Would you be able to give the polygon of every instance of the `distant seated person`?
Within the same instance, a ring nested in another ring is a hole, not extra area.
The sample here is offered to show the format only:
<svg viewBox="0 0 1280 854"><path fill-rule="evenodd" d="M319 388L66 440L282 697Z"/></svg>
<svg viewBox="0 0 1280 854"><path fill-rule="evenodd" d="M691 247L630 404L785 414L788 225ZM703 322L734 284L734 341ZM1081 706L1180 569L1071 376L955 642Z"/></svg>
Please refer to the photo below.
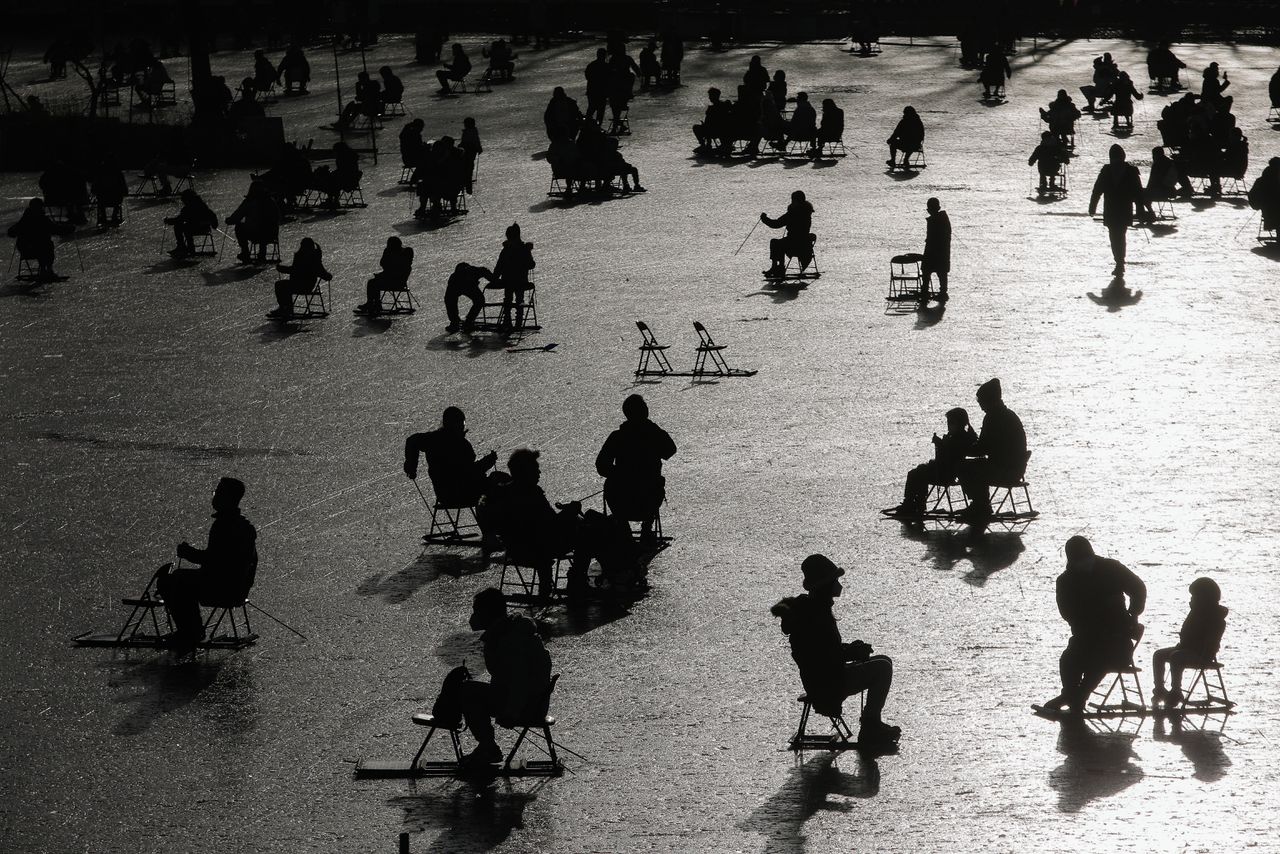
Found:
<svg viewBox="0 0 1280 854"><path fill-rule="evenodd" d="M261 118L265 117L265 110L256 97L257 91L251 78L244 78L239 90L241 96L228 107L228 117L234 120Z"/></svg>
<svg viewBox="0 0 1280 854"><path fill-rule="evenodd" d="M412 434L406 440L404 448L404 472L411 479L417 479L420 454L426 458L428 473L439 506L450 508L475 508L487 491L507 478L499 473L491 473L498 456L493 450L478 460L472 445L466 437L465 414L459 407L449 406L443 412L441 425L433 431ZM486 520L480 519L482 526Z"/></svg>
<svg viewBox="0 0 1280 854"><path fill-rule="evenodd" d="M658 59L658 42L656 38L650 38L639 53L640 83L642 89L646 89L660 81L662 74L662 67Z"/></svg>
<svg viewBox="0 0 1280 854"><path fill-rule="evenodd" d="M1119 119L1123 117L1129 119L1131 124L1134 108L1134 99L1142 100L1144 96L1137 90L1128 74L1122 71L1117 75L1112 88L1112 126L1113 130L1119 127Z"/></svg>
<svg viewBox="0 0 1280 854"><path fill-rule="evenodd" d="M454 83L465 79L470 73L472 66L461 44L453 43L451 50L451 61L442 63L445 69L435 72L440 84L440 94L450 94Z"/></svg>
<svg viewBox="0 0 1280 854"><path fill-rule="evenodd" d="M1103 57L1098 57L1093 60L1092 84L1080 87L1081 92L1087 100L1086 111L1094 112L1099 104L1103 106L1110 100L1112 87L1116 78L1119 74L1119 70L1110 53L1104 53Z"/></svg>
<svg viewBox="0 0 1280 854"><path fill-rule="evenodd" d="M152 57L142 72L135 86L135 91L144 106L156 106L169 95L173 95L172 88L174 82L161 60Z"/></svg>
<svg viewBox="0 0 1280 854"><path fill-rule="evenodd" d="M458 728L463 721L478 745L462 759L464 766L476 768L499 763L504 754L497 744L493 723L509 728L542 723L547 713L551 688L551 660L533 620L521 614L508 614L505 594L491 586L475 594L469 626L480 633L485 667L491 677L489 682L476 681L464 665L448 673L432 709L437 724Z"/></svg>
<svg viewBox="0 0 1280 854"><path fill-rule="evenodd" d="M844 589L839 579L846 572L824 555L814 554L805 558L802 564L804 594L784 598L771 607L770 614L781 619L781 630L788 637L793 658L797 664L807 700L820 715L841 716L844 700L861 692L867 692L861 716L857 743L863 748L890 747L900 740L901 728L883 722L882 714L893 679L893 663L889 657L875 654L871 646L860 639L844 643L833 611L834 601Z"/></svg>
<svg viewBox="0 0 1280 854"><path fill-rule="evenodd" d="M1042 195L1048 191L1051 178L1060 174L1063 165L1067 163L1071 157L1057 136L1050 131L1044 131L1041 135L1041 140L1028 159L1028 166L1036 165L1039 175L1038 194Z"/></svg>
<svg viewBox="0 0 1280 854"><path fill-rule="evenodd" d="M787 141L797 141L807 144L809 152L814 149L817 136L817 114L810 102L806 92L797 92L795 108L791 118L786 124Z"/></svg>
<svg viewBox="0 0 1280 854"><path fill-rule="evenodd" d="M122 211L124 198L128 193L128 187L123 173L113 158L107 158L98 164L90 183L90 187L97 207L97 225L102 228L111 225L120 225L122 221Z"/></svg>
<svg viewBox="0 0 1280 854"><path fill-rule="evenodd" d="M460 262L447 281L444 299L447 315L449 322L446 331L452 333L461 329L466 332L470 332L485 303L485 297L480 284L481 279L491 283L495 280L493 273L487 268ZM459 320L458 302L461 297L466 297L471 304L465 319Z"/></svg>
<svg viewBox="0 0 1280 854"><path fill-rule="evenodd" d="M1278 67L1275 73L1271 76L1268 89L1270 102L1272 108L1280 108L1280 67Z"/></svg>
<svg viewBox="0 0 1280 854"><path fill-rule="evenodd" d="M70 165L66 160L59 159L39 178L39 186L47 206L65 208L67 221L75 225L84 225L87 221L85 209L89 202L89 194L85 175L78 169Z"/></svg>
<svg viewBox="0 0 1280 854"><path fill-rule="evenodd" d="M188 188L180 193L181 206L176 216L165 218L164 223L173 227L176 243L175 248L170 254L176 257L185 257L195 253L194 236L209 234L217 226L218 220L216 215L194 189Z"/></svg>
<svg viewBox="0 0 1280 854"><path fill-rule="evenodd" d="M211 501L214 511L206 548L198 549L185 542L177 546L178 557L194 565L162 574L157 579L157 590L163 600L175 630L167 639L176 655L185 655L205 638L200 606L219 607L239 606L245 601L255 580L258 560L255 527L241 514L239 505L245 491L244 482L225 476L219 480Z"/></svg>
<svg viewBox="0 0 1280 854"><path fill-rule="evenodd" d="M313 183L314 171L305 149L298 148L297 143L282 143L279 148L270 168L266 172L258 174L251 173L251 180L259 181L273 199L279 199L285 206L293 206L299 197L305 194Z"/></svg>
<svg viewBox="0 0 1280 854"><path fill-rule="evenodd" d="M405 124L398 136L400 154L403 166L415 170L421 163L426 151L426 145L423 138L423 133L425 126L424 120L416 118Z"/></svg>
<svg viewBox="0 0 1280 854"><path fill-rule="evenodd" d="M331 208L337 208L340 193L359 189L363 173L358 167L359 161L359 154L343 141L338 141L333 148L334 166L327 176L319 176L320 168L313 177L313 185L327 194L325 205Z"/></svg>
<svg viewBox="0 0 1280 854"><path fill-rule="evenodd" d="M380 97L383 105L402 104L404 92L404 84L394 73L389 66L384 65L378 69L381 80L381 90Z"/></svg>
<svg viewBox="0 0 1280 854"><path fill-rule="evenodd" d="M844 126L844 111L837 106L832 98L826 98L822 102L821 124L818 131L816 150L820 151L824 145L833 143L842 142Z"/></svg>
<svg viewBox="0 0 1280 854"><path fill-rule="evenodd" d="M293 316L293 296L313 293L317 286L319 280L330 281L334 277L323 265L321 248L310 238L303 238L289 265L277 265L277 271L288 274L288 279L278 280L275 285L275 291L278 307L269 313L272 317L285 318Z"/></svg>
<svg viewBox="0 0 1280 854"><path fill-rule="evenodd" d="M555 87L552 97L544 112L544 123L549 141L553 143L559 140L573 141L577 136L579 128L583 121L583 116L576 101L567 96L563 87Z"/></svg>
<svg viewBox="0 0 1280 854"><path fill-rule="evenodd" d="M1138 619L1145 607L1147 589L1140 578L1117 560L1096 556L1090 541L1076 534L1065 543L1066 570L1056 580L1056 602L1061 616L1070 625L1071 637L1059 660L1061 692L1043 704L1044 710L1054 713L1082 714L1087 699L1106 674L1126 667L1131 663L1135 642L1143 634Z"/></svg>
<svg viewBox="0 0 1280 854"><path fill-rule="evenodd" d="M779 111L785 111L788 98L788 86L785 71L781 69L776 69L766 91L766 100L772 100Z"/></svg>
<svg viewBox="0 0 1280 854"><path fill-rule="evenodd" d="M21 259L36 260L38 269L37 276L42 281L51 281L57 278L52 266L55 259L54 245L52 239L54 235L66 236L74 233L74 226L69 223L55 223L47 217L43 200L37 197L30 200L26 209L18 221L7 229L8 236L15 239L15 249Z"/></svg>
<svg viewBox="0 0 1280 854"><path fill-rule="evenodd" d="M377 81L372 79L367 71L362 71L357 74L354 99L344 107L336 124L341 128L350 127L358 116L366 116L371 120L382 115L383 109L382 91L381 84Z"/></svg>
<svg viewBox="0 0 1280 854"><path fill-rule="evenodd" d="M419 218L444 215L446 204L451 214L459 213L458 198L465 190L470 174L470 163L464 152L455 146L453 137L444 136L434 142L411 179L421 202L413 215Z"/></svg>
<svg viewBox="0 0 1280 854"><path fill-rule="evenodd" d="M1082 115L1065 89L1059 89L1055 99L1045 108L1039 109L1041 119L1048 124L1049 130L1065 144L1070 136L1074 135L1075 123Z"/></svg>
<svg viewBox="0 0 1280 854"><path fill-rule="evenodd" d="M1201 101L1211 105L1218 111L1230 113L1233 102L1233 96L1224 95L1225 90L1231 86L1227 73L1223 72L1219 79L1219 66L1218 62L1213 62L1202 72L1202 86L1200 95Z"/></svg>
<svg viewBox="0 0 1280 854"><path fill-rule="evenodd" d="M766 141L775 149L782 150L786 149L787 124L772 99L765 97L760 102L759 130L762 140Z"/></svg>
<svg viewBox="0 0 1280 854"><path fill-rule="evenodd" d="M252 81L254 87L257 91L266 94L278 81L280 73L266 56L264 50L254 50L254 65Z"/></svg>
<svg viewBox="0 0 1280 854"><path fill-rule="evenodd" d="M498 38L486 49L482 49L482 55L488 59L489 63L486 75L489 79L514 79L514 61L516 57L507 41L502 38Z"/></svg>
<svg viewBox="0 0 1280 854"><path fill-rule="evenodd" d="M763 272L766 277L779 277L784 275L787 257L796 257L803 272L813 260L814 236L811 231L812 219L814 211L812 204L808 202L803 191L796 190L791 195L791 201L782 217L772 218L763 212L759 215L761 222L773 229L785 228L784 237L771 239L770 244L771 267Z"/></svg>
<svg viewBox="0 0 1280 854"><path fill-rule="evenodd" d="M974 449L978 438L971 427L967 411L963 408L956 407L946 412L947 430L943 437L933 434L934 459L916 466L909 471L906 478L902 503L895 510L899 516L919 517L925 513L930 485L949 485L954 483L961 463Z"/></svg>
<svg viewBox="0 0 1280 854"><path fill-rule="evenodd" d="M1175 86L1178 82L1179 70L1188 67L1171 51L1169 42L1161 42L1158 47L1153 48L1147 55L1147 66L1150 80L1158 84L1166 81Z"/></svg>
<svg viewBox="0 0 1280 854"><path fill-rule="evenodd" d="M310 65L302 48L295 44L291 44L286 51L277 69L277 80L282 76L285 83L285 94L291 94L295 92L300 95L308 94L307 86L311 77Z"/></svg>
<svg viewBox="0 0 1280 854"><path fill-rule="evenodd" d="M1188 668L1206 667L1215 663L1225 629L1228 609L1220 605L1221 592L1217 583L1208 577L1199 577L1189 585L1190 609L1182 625L1177 646L1158 649L1153 653L1153 675L1155 686L1152 695L1152 705L1173 709L1180 707L1184 699L1181 688L1183 671ZM1166 667L1172 670L1172 681L1170 687L1166 688Z"/></svg>
<svg viewBox="0 0 1280 854"><path fill-rule="evenodd" d="M721 91L714 86L708 89L709 104L705 111L703 123L693 125L693 132L698 142L695 153L703 153L710 152L717 141L723 141L731 132L733 109L732 103L721 99Z"/></svg>
<svg viewBox="0 0 1280 854"><path fill-rule="evenodd" d="M577 144L584 177L593 180L601 187L616 177L621 180L621 192L647 192L640 182L638 169L622 156L617 139L607 135L593 123L584 123L579 133Z"/></svg>
<svg viewBox="0 0 1280 854"><path fill-rule="evenodd" d="M683 43L679 33L672 29L663 34L661 57L662 70L665 78L671 81L679 80L684 53Z"/></svg>
<svg viewBox="0 0 1280 854"><path fill-rule="evenodd" d="M1006 79L1011 79L1012 72L1006 56L999 50L991 50L986 55L979 80L984 89L983 98L989 98L995 95L1003 96Z"/></svg>
<svg viewBox="0 0 1280 854"><path fill-rule="evenodd" d="M665 498L665 479L662 474L662 463L675 455L676 446L666 431L650 420L647 404L639 394L632 394L624 400L622 407L626 421L609 435L597 456L595 466L598 474L605 478L604 497L610 512L628 521L639 521L641 525L641 542L655 542L654 521Z"/></svg>
<svg viewBox="0 0 1280 854"><path fill-rule="evenodd" d="M408 281L411 274L414 252L413 248L403 246L400 238L394 236L388 238L380 260L380 271L368 281L366 291L366 302L357 309L371 315L378 315L381 311L381 292L386 291L400 292L408 290Z"/></svg>
<svg viewBox="0 0 1280 854"><path fill-rule="evenodd" d="M989 490L991 483L1016 483L1022 479L1028 460L1026 435L1021 420L1003 401L1000 381L997 377L978 387L976 398L985 415L978 441L972 448L971 458L962 461L958 477L969 503L965 516L971 523L980 524L986 522L992 515Z"/></svg>
<svg viewBox="0 0 1280 854"><path fill-rule="evenodd" d="M262 181L252 181L248 193L234 212L225 219L226 224L234 226L234 236L240 248L239 260L246 263L253 260L250 250L250 243L258 244L257 260L261 262L266 259L267 246L278 241L281 212Z"/></svg>
<svg viewBox="0 0 1280 854"><path fill-rule="evenodd" d="M582 511L580 502L572 501L553 508L539 484L540 476L539 451L518 448L509 458L508 465L511 481L485 498L511 561L533 568L537 577L539 597L549 597L553 591L552 568L557 559L571 555L568 590L571 602L582 602L587 592L587 571L593 558L599 561L605 581L618 593L630 592L643 585L643 572L636 560L631 534L625 521L615 517L607 517L594 510Z"/></svg>
<svg viewBox="0 0 1280 854"><path fill-rule="evenodd" d="M1157 146L1152 148L1152 164L1146 188L1147 202L1172 199L1177 196L1186 198L1192 196L1194 191L1183 168L1168 156L1163 146Z"/></svg>
<svg viewBox="0 0 1280 854"><path fill-rule="evenodd" d="M890 168L900 165L905 166L909 159L910 154L921 150L925 133L923 124L913 106L906 106L903 111L903 115L892 134L886 141L889 146L890 153L887 162ZM902 155L901 163L897 161L897 156L900 151Z"/></svg>
<svg viewBox="0 0 1280 854"><path fill-rule="evenodd" d="M1261 212L1263 230L1276 230L1280 225L1280 157L1273 157L1252 185L1248 193L1248 200L1251 207Z"/></svg>
<svg viewBox="0 0 1280 854"><path fill-rule="evenodd" d="M763 93L746 84L738 86L738 100L733 109L733 118L729 136L722 139L720 153L727 155L731 152L733 142L740 141L747 143L741 153L752 158L759 154L759 145L763 135L761 123Z"/></svg>

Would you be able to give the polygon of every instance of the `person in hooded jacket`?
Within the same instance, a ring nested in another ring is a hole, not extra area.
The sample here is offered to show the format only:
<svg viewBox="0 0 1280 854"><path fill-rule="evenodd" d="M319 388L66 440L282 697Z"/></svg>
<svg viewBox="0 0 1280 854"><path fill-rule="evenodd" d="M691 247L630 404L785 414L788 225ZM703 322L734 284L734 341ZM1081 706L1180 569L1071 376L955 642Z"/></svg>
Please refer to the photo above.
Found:
<svg viewBox="0 0 1280 854"><path fill-rule="evenodd" d="M1181 688L1184 669L1208 666L1215 662L1226 626L1227 608L1220 604L1221 592L1218 583L1207 577L1199 577L1189 585L1190 599L1189 612L1182 625L1177 646L1155 650L1153 657L1153 675L1155 686L1152 695L1152 705L1163 705L1167 708L1178 708L1184 700ZM1172 670L1171 688L1166 688L1165 675L1167 667Z"/></svg>
<svg viewBox="0 0 1280 854"><path fill-rule="evenodd" d="M911 106L906 106L903 111L903 115L892 134L887 140L890 150L890 155L886 163L891 169L898 165L905 166L911 154L921 150L925 133L923 124L916 110ZM897 160L898 151L902 153L902 160L900 165Z"/></svg>
<svg viewBox="0 0 1280 854"><path fill-rule="evenodd" d="M626 421L608 436L596 458L595 466L599 475L605 478L604 495L606 503L612 512L629 521L641 521L641 542L654 540L654 519L665 498L665 479L662 474L662 463L676 454L676 446L667 432L649 419L649 410L642 396L634 393L625 399L622 406Z"/></svg>
<svg viewBox="0 0 1280 854"><path fill-rule="evenodd" d="M834 600L841 595L843 587L839 579L845 572L824 555L812 554L801 563L805 594L784 598L771 607L770 613L780 618L782 631L788 636L793 657L798 667L807 698L817 712L830 716L841 715L844 700L862 691L866 692L857 741L861 747L892 746L900 740L901 728L883 722L882 713L893 678L893 664L889 657L875 654L871 646L860 640L844 643L833 610Z"/></svg>
<svg viewBox="0 0 1280 854"><path fill-rule="evenodd" d="M524 295L532 286L529 275L536 265L532 255L533 244L522 240L519 225L514 223L506 229L506 238L492 272L495 284L505 291L500 326L507 330L524 328ZM514 328L511 321L511 312L514 304L516 311L516 318Z"/></svg>

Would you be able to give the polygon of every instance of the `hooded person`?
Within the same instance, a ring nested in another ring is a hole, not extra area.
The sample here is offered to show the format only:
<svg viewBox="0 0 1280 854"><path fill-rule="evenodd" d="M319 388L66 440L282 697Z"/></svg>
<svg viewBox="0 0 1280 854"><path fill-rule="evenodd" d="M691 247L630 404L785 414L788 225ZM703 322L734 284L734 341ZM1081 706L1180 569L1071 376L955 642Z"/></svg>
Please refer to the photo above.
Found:
<svg viewBox="0 0 1280 854"><path fill-rule="evenodd" d="M622 407L626 420L608 436L596 458L595 466L599 475L605 478L604 493L605 501L612 512L626 520L641 522L641 541L654 541L654 522L660 506L665 501L665 479L662 474L662 463L676 454L676 445L666 431L650 420L647 404L639 394L632 394L624 400Z"/></svg>
<svg viewBox="0 0 1280 854"><path fill-rule="evenodd" d="M1280 223L1280 157L1272 157L1248 191L1248 200L1251 207L1262 212L1262 229L1267 230L1275 230Z"/></svg>
<svg viewBox="0 0 1280 854"><path fill-rule="evenodd" d="M882 713L893 678L893 664L887 656L873 654L872 646L860 640L844 643L833 610L834 600L842 594L843 586L839 580L846 572L822 554L811 554L801 564L805 594L781 599L769 610L772 615L781 619L781 629L788 639L808 700L819 714L834 716L841 715L843 702L850 696L866 691L858 738L859 746L887 746L897 744L902 730L882 721Z"/></svg>
<svg viewBox="0 0 1280 854"><path fill-rule="evenodd" d="M532 256L533 242L523 242L519 224L513 223L505 232L506 237L493 271L493 282L505 291L500 325L504 330L522 329L524 325L525 308L524 303L525 292L531 289L530 272L537 266ZM514 304L516 311L516 321L512 327L511 312Z"/></svg>
<svg viewBox="0 0 1280 854"><path fill-rule="evenodd" d="M1114 144L1109 148L1109 163L1101 168L1092 191L1088 211L1090 216L1096 215L1099 199L1103 204L1103 221L1108 231L1115 266L1111 274L1117 276L1124 276L1127 251L1127 231L1132 225L1136 208L1146 217L1154 218L1154 212L1146 199L1141 176L1136 166L1126 162L1126 155L1122 145Z"/></svg>
<svg viewBox="0 0 1280 854"><path fill-rule="evenodd" d="M1024 475L1028 458L1026 433L1020 419L1003 401L1000 379L994 378L979 386L975 395L984 416L978 440L971 450L971 458L961 462L958 477L969 504L964 514L971 523L984 524L991 516L989 488L992 483L1017 483Z"/></svg>
<svg viewBox="0 0 1280 854"><path fill-rule="evenodd" d="M887 163L891 169L899 165L905 166L909 159L910 154L921 150L925 133L923 124L913 106L908 106L903 109L903 117L899 121L890 137L886 141L890 149L890 153ZM902 152L902 161L898 164L897 157L898 152Z"/></svg>
<svg viewBox="0 0 1280 854"><path fill-rule="evenodd" d="M813 259L814 236L811 231L812 219L814 211L812 204L808 202L803 191L796 190L791 195L791 201L782 217L772 218L762 212L759 220L771 229L785 228L785 237L770 239L770 253L771 267L763 272L766 277L780 277L784 275L787 257L795 257L799 260L802 273Z"/></svg>
<svg viewBox="0 0 1280 854"><path fill-rule="evenodd" d="M978 438L971 426L967 410L956 406L945 414L947 431L941 438L935 433L932 437L935 455L934 459L916 466L909 471L906 478L902 503L889 513L910 518L923 516L927 508L926 504L930 485L948 485L954 482L960 464L976 445Z"/></svg>
<svg viewBox="0 0 1280 854"><path fill-rule="evenodd" d="M1153 706L1158 704L1170 708L1179 708L1184 700L1181 688L1183 671L1187 668L1203 668L1215 664L1225 630L1228 609L1220 604L1221 592L1218 584L1209 577L1198 577L1188 587L1191 596L1189 610L1180 630L1178 643L1174 647L1158 649L1153 655L1153 676L1155 685L1152 695ZM1167 689L1165 680L1166 666L1172 670L1172 685Z"/></svg>

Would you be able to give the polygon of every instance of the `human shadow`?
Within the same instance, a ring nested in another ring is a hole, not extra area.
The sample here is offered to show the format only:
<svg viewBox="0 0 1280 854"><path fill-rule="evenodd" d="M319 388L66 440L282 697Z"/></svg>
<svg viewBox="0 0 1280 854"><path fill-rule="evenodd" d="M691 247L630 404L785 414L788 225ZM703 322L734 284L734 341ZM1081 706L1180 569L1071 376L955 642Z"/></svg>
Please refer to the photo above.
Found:
<svg viewBox="0 0 1280 854"><path fill-rule="evenodd" d="M877 796L880 788L880 773L876 759L853 752L838 754L828 752L795 766L780 789L769 797L738 825L739 829L765 836L764 854L803 854L809 841L803 830L807 822L820 811L845 814L854 810L856 799L867 799ZM842 770L836 762L853 762L853 772Z"/></svg>
<svg viewBox="0 0 1280 854"><path fill-rule="evenodd" d="M1096 732L1080 717L1064 717L1060 723L1061 728L1056 748L1065 757L1063 763L1049 773L1049 786L1058 793L1058 810L1067 813L1077 813L1094 800L1113 796L1140 781L1143 776L1142 770L1133 760L1138 758L1133 748L1134 734L1119 732Z"/></svg>
<svg viewBox="0 0 1280 854"><path fill-rule="evenodd" d="M215 721L222 732L230 734L247 732L256 725L251 672L247 667L228 667L221 653L198 652L192 660L176 661L169 655L149 653L146 659L117 659L99 664L101 668L117 672L108 682L109 687L123 690L117 698L118 703L131 703L134 707L114 726L113 735L121 737L143 736L158 719L199 701L211 707L210 719ZM217 682L216 690L209 690Z"/></svg>
<svg viewBox="0 0 1280 854"><path fill-rule="evenodd" d="M917 305L916 314L916 321L913 328L917 330L923 330L934 326L942 320L945 314L947 303L942 301L937 303Z"/></svg>
<svg viewBox="0 0 1280 854"><path fill-rule="evenodd" d="M459 215L441 216L414 218L392 224L392 228L401 236L411 236L426 232L432 232L446 228L463 218Z"/></svg>
<svg viewBox="0 0 1280 854"><path fill-rule="evenodd" d="M204 284L210 286L242 281L246 281L268 270L267 265L253 265L251 266L238 266L212 271L202 270L200 274Z"/></svg>
<svg viewBox="0 0 1280 854"><path fill-rule="evenodd" d="M40 281L16 281L5 284L0 290L0 297L24 297L40 299L49 299L50 293L43 287L48 283Z"/></svg>
<svg viewBox="0 0 1280 854"><path fill-rule="evenodd" d="M618 597L590 602L583 606L563 608L545 612L536 619L540 634L547 639L562 637L576 637L629 616L631 612L631 606L638 601L638 597Z"/></svg>
<svg viewBox="0 0 1280 854"><path fill-rule="evenodd" d="M297 321L281 320L271 320L255 328L255 332L260 335L260 343L265 344L275 343L286 340L298 334L306 333L310 331L305 325L300 325Z"/></svg>
<svg viewBox="0 0 1280 854"><path fill-rule="evenodd" d="M744 296L768 296L777 304L784 304L795 300L809 285L809 281L799 280L767 281L759 291L749 293Z"/></svg>
<svg viewBox="0 0 1280 854"><path fill-rule="evenodd" d="M467 629L453 632L446 636L437 643L434 652L437 659L442 662L447 670L465 663L468 659L473 662L482 663L484 658L481 653L480 634ZM474 669L478 672L483 668L478 666ZM443 673L439 679L443 680Z"/></svg>
<svg viewBox="0 0 1280 854"><path fill-rule="evenodd" d="M1142 298L1143 294L1141 290L1132 290L1126 286L1124 278L1120 276L1115 276L1107 287L1097 294L1091 292L1087 293L1087 297L1096 304L1106 307L1108 312L1115 313L1126 307L1136 305Z"/></svg>
<svg viewBox="0 0 1280 854"><path fill-rule="evenodd" d="M1187 759L1192 763L1194 778L1203 782L1214 782L1224 777L1232 763L1224 751L1221 733L1188 724L1187 717L1183 715L1172 715L1167 719L1163 716L1157 717L1154 724L1153 735L1157 742L1167 741L1178 745Z"/></svg>
<svg viewBox="0 0 1280 854"><path fill-rule="evenodd" d="M513 339L501 336L472 334L460 337L456 334L449 333L436 336L426 343L426 348L430 350L461 352L471 357L478 357L488 353L502 350L509 346Z"/></svg>
<svg viewBox="0 0 1280 854"><path fill-rule="evenodd" d="M1274 242L1270 242L1263 245L1254 247L1250 250L1254 254L1275 261L1280 261L1280 243Z"/></svg>
<svg viewBox="0 0 1280 854"><path fill-rule="evenodd" d="M915 179L920 175L923 170L919 168L909 169L904 170L900 168L886 168L885 174L897 181L901 182Z"/></svg>
<svg viewBox="0 0 1280 854"><path fill-rule="evenodd" d="M356 594L363 596L381 596L387 604L397 604L406 601L424 587L444 576L456 579L486 571L490 564L483 559L479 550L473 548L466 552L456 549L445 551L424 551L411 563L397 571L386 575L376 574L367 578L356 587Z"/></svg>
<svg viewBox="0 0 1280 854"><path fill-rule="evenodd" d="M483 852L492 850L506 842L513 832L524 828L524 812L546 782L545 778L527 790L517 791L509 779L496 786L469 782L459 785L451 781L442 784L433 792L400 796L389 799L387 804L404 810L403 829L410 833L425 833L432 830L440 831L431 844L420 847L425 851Z"/></svg>
<svg viewBox="0 0 1280 854"><path fill-rule="evenodd" d="M939 571L954 571L961 562L968 562L971 568L962 576L963 581L975 586L982 586L988 578L997 572L1013 565L1025 549L1020 531L993 531L973 526L950 526L928 527L922 523L903 523L902 535L905 539L922 544L925 548L924 557Z"/></svg>
<svg viewBox="0 0 1280 854"><path fill-rule="evenodd" d="M392 325L392 318L385 316L375 316L363 315L354 318L352 324L352 337L359 338L380 335L388 331Z"/></svg>

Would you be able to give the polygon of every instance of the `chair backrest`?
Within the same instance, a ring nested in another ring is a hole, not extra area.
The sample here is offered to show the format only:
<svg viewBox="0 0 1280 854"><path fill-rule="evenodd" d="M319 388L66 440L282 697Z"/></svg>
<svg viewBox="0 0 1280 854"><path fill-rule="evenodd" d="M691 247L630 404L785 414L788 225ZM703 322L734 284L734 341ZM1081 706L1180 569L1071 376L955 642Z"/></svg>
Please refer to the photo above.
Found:
<svg viewBox="0 0 1280 854"><path fill-rule="evenodd" d="M714 343L709 333L699 321L694 321L693 325L703 345L713 345Z"/></svg>
<svg viewBox="0 0 1280 854"><path fill-rule="evenodd" d="M656 346L657 344L656 339L649 327L642 321L636 321L636 325L642 336L643 342L645 345Z"/></svg>

